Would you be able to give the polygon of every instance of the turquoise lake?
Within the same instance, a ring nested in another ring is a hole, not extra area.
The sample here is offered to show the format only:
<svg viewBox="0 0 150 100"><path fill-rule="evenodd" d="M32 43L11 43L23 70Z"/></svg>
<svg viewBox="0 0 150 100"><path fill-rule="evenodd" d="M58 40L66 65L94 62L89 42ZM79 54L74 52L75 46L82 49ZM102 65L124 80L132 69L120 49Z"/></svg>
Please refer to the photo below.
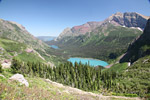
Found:
<svg viewBox="0 0 150 100"><path fill-rule="evenodd" d="M79 63L81 61L82 64L88 64L88 62L90 66L94 66L94 67L99 65L104 67L108 65L108 63L107 62L95 59L87 58L70 58L66 61L72 62L74 65L75 62Z"/></svg>
<svg viewBox="0 0 150 100"><path fill-rule="evenodd" d="M51 45L49 46L55 49L59 49L59 47L55 45Z"/></svg>

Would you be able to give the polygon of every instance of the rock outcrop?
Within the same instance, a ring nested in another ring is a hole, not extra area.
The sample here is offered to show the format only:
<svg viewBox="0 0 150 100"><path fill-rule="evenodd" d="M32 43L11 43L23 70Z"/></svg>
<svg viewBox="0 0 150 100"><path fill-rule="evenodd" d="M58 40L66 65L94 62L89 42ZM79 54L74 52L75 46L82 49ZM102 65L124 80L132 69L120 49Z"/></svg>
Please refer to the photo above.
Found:
<svg viewBox="0 0 150 100"><path fill-rule="evenodd" d="M69 28L64 29L62 33L59 35L58 39L65 37L63 36L68 36L72 35L72 33L71 28L67 27Z"/></svg>
<svg viewBox="0 0 150 100"><path fill-rule="evenodd" d="M2 63L1 66L2 64L2 68L10 68L11 64L11 62L6 62L8 63Z"/></svg>
<svg viewBox="0 0 150 100"><path fill-rule="evenodd" d="M134 13L125 12L127 13L123 13L117 12L119 13L114 14L107 19L108 20L113 23L123 26L130 27L138 27L142 29L144 29L146 24L146 22L148 18L149 17L133 12Z"/></svg>
<svg viewBox="0 0 150 100"><path fill-rule="evenodd" d="M148 19L146 26L142 35L132 43L131 44L128 49L126 54L121 58L120 62L129 62L133 63L134 62L138 59L145 56L150 54L150 19Z"/></svg>
<svg viewBox="0 0 150 100"><path fill-rule="evenodd" d="M22 74L16 74L9 78L10 81L16 81L20 82L21 86L23 84L27 87L29 87L29 83L28 82L24 77Z"/></svg>

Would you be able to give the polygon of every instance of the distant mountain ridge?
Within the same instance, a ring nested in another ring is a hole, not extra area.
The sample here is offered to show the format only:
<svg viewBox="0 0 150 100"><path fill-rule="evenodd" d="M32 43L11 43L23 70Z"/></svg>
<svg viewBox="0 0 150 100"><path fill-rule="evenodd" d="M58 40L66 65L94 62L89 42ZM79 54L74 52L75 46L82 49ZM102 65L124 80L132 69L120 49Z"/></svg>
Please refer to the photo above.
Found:
<svg viewBox="0 0 150 100"><path fill-rule="evenodd" d="M60 39L66 36L74 36L85 35L87 33L91 32L96 29L96 28L101 27L109 23L110 23L116 26L132 27L138 28L136 29L141 29L143 30L145 26L145 24L147 20L150 17L146 16L145 16L135 12L130 12L132 13L128 12L124 13L116 12L118 13L114 14L106 19L106 20L98 22L88 22L84 24L79 26L75 26L71 28L68 28L64 29L64 31L59 35L58 39Z"/></svg>
<svg viewBox="0 0 150 100"><path fill-rule="evenodd" d="M118 12L109 17L103 21L99 22L88 22L85 24L78 26L73 27L71 28L67 28L60 34L56 40L57 41L54 41L46 42L50 45L56 45L58 46L63 50L71 56L80 57L85 57L96 58L98 59L108 61L106 60L114 59L117 57L118 57L124 53L127 49L130 43L140 36L142 34L143 30L146 25L147 20L149 17L133 12L129 13L131 12L122 13Z"/></svg>
<svg viewBox="0 0 150 100"><path fill-rule="evenodd" d="M37 36L37 38L45 42L48 41L50 41L56 39L58 37L50 36Z"/></svg>

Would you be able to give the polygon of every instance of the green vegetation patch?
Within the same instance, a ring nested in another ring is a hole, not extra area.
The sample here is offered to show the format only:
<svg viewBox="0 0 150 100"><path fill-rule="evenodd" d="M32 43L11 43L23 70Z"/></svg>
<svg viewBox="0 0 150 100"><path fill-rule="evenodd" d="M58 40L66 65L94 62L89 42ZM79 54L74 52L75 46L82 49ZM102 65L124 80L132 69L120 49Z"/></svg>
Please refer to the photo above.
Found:
<svg viewBox="0 0 150 100"><path fill-rule="evenodd" d="M11 40L5 39L0 38L0 46L1 46L8 52L19 52L25 49L26 47L26 45L22 43L16 42Z"/></svg>
<svg viewBox="0 0 150 100"><path fill-rule="evenodd" d="M19 59L25 62L29 62L27 61L32 62L46 62L36 54L32 52L30 53L28 53L24 51L25 52L23 52L17 56L15 58Z"/></svg>
<svg viewBox="0 0 150 100"><path fill-rule="evenodd" d="M126 70L128 66L127 63L117 63L119 64L115 64L109 68L108 69L104 69L103 72L109 72L107 71L111 72L109 71L121 73Z"/></svg>

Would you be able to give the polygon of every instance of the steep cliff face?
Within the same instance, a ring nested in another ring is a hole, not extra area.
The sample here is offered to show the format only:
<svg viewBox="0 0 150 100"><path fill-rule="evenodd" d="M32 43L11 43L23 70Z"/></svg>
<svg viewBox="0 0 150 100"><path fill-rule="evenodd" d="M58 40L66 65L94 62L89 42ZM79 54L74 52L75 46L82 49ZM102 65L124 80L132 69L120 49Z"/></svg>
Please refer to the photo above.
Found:
<svg viewBox="0 0 150 100"><path fill-rule="evenodd" d="M129 12L123 13L118 12L109 17L105 20L100 22L88 22L84 24L79 26L75 26L71 28L67 28L62 32L58 38L59 39L60 39L67 36L74 36L85 35L87 33L91 33L89 32L95 31L100 27L106 26L104 27L107 28L106 25L108 24L112 24L116 26L121 26L130 28L134 28L133 27L138 29L143 30L146 24L146 22L148 18L148 17L134 12L130 13Z"/></svg>
<svg viewBox="0 0 150 100"><path fill-rule="evenodd" d="M132 63L136 61L138 59L145 56L150 54L150 19L148 19L146 26L142 35L131 44L128 49L127 52L120 61L121 62L128 62L130 61Z"/></svg>
<svg viewBox="0 0 150 100"><path fill-rule="evenodd" d="M147 16L144 16L140 14L133 12L135 13L129 13L127 12L123 14L121 13L117 13L113 15L113 16L109 18L111 22L112 21L114 22L112 23L120 24L118 25L129 27L138 27L142 29L144 29L146 22L148 18Z"/></svg>

